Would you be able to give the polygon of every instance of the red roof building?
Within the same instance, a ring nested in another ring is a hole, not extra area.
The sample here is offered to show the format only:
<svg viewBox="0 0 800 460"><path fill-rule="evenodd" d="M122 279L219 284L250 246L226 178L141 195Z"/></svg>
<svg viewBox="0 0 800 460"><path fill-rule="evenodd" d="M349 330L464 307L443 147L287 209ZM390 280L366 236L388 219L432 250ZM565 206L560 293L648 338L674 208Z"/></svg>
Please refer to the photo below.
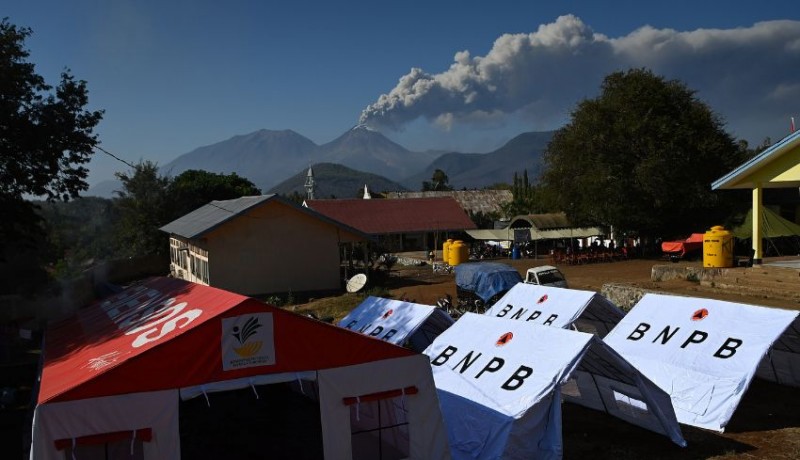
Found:
<svg viewBox="0 0 800 460"><path fill-rule="evenodd" d="M456 200L449 196L441 198L417 198L390 200L380 199L306 200L306 206L323 215L370 235L380 237L390 250L420 250L429 249L436 234L442 233L459 232L477 228Z"/></svg>

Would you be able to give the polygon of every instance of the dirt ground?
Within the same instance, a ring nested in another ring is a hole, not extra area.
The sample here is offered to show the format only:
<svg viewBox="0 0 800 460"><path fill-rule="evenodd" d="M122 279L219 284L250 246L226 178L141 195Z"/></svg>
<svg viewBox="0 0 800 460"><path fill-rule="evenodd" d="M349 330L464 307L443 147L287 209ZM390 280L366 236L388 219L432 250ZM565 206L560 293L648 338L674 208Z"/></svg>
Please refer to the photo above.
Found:
<svg viewBox="0 0 800 460"><path fill-rule="evenodd" d="M623 283L668 294L678 294L744 303L793 309L800 309L800 304L754 295L731 294L719 289L703 289L696 283L678 280L655 282L651 281L652 266L671 263L663 259L633 259L624 261L578 265L559 265L558 267L564 274L571 288L600 292L605 283ZM430 265L418 267L407 267L395 266L387 286L394 297L413 299L422 304L435 305L436 301L447 293L455 298L456 292L454 275L434 273ZM535 266L553 264L549 259L524 259L512 260L505 259L493 261L506 263L517 269L523 277L527 269ZM679 262L680 265L702 266L701 262Z"/></svg>
<svg viewBox="0 0 800 460"><path fill-rule="evenodd" d="M725 432L721 434L682 425L683 435L689 444L684 449L673 444L666 438L602 413L571 404L564 404L563 425L564 459L800 459L800 395L798 389L774 384L756 379L746 393ZM565 275L571 288L599 291L605 283L626 283L663 292L793 309L800 308L798 304L781 300L726 293L718 289L701 290L696 283L685 281L652 282L650 278L653 265L670 263L659 259L635 259L619 262L559 267ZM413 267L396 267L386 285L394 298L407 298L423 304L434 305L437 299L447 293L456 298L454 275L433 273L431 266ZM531 266L550 264L548 260L521 259L517 260L502 260L518 269L522 275ZM685 263L700 265L700 261Z"/></svg>

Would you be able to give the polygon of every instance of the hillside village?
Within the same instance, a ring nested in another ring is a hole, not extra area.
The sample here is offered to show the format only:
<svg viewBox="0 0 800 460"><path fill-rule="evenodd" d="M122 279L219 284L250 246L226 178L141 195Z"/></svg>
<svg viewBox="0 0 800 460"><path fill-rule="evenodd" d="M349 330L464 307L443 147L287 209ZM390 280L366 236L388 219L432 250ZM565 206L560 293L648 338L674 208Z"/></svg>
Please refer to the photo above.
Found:
<svg viewBox="0 0 800 460"><path fill-rule="evenodd" d="M307 435L305 445L285 443L275 451L306 458L352 456L356 458L446 458L450 452L471 452L477 447L459 444L484 430L518 429L539 440L538 448L499 434L480 450L501 453L522 449L535 457L570 451L568 435L563 446L560 423L543 427L526 420L559 413L562 399L627 422L629 429L657 434L647 445L660 445L674 457L689 455L702 430L723 431L742 395L720 399L724 407L698 418L663 391L670 376L659 373L663 364L641 357L633 344L643 338L666 345L684 326L667 326L652 340L648 331L660 315L667 324L684 324L675 311L726 313L726 326L718 332L694 330L672 354L719 332L729 337L709 351L717 360L744 354L740 330L762 320L775 325L753 340L764 350L772 350L763 364L759 352L726 368L732 378L758 378L795 387L800 380L793 369L798 358L798 309L761 309L737 303L703 299L704 309L695 311L698 299L643 292L622 309L612 291L600 293L518 283L492 299L483 315L452 311L403 299L368 296L334 326L303 315L256 300L337 296L358 273L375 287L382 269L390 273L398 261L425 269L445 258L455 267L455 285L464 267L484 264L477 253L456 257L445 252L454 238L470 241L473 248L502 242L507 251L489 258L495 260L543 259L566 270L571 264L598 264L601 260L558 259L566 252L593 254L616 238L606 228L573 226L564 214L520 215L506 221L506 228L477 229L469 213L498 211L514 197L503 191L463 191L399 193L373 198L367 187L359 199L314 199L313 168L308 168L308 197L301 205L274 194L213 201L159 228L170 245L169 270L156 268L152 279L135 282L90 307L77 309L75 321L50 325L46 333L56 338L84 322L127 324L134 340L104 337L111 329L85 330L78 340L90 340L77 356L70 346L52 345L45 358L30 452L37 459L53 449L82 454L94 445L131 445L146 457L157 450L172 458L179 449L196 458L230 452L232 448L175 433L188 425L165 389L178 387L182 396L238 408L246 388L278 398L321 418L321 433ZM517 418L496 402L464 389L462 380L473 352L456 356L457 349L481 350L481 337L525 343L525 355L506 354L484 364L471 378L499 372L485 382L497 396L522 387L547 399L509 399L504 403L528 416ZM744 187L763 175L783 177L774 168L787 164L774 159L800 150L800 134L794 134L715 183L714 187ZM167 368L153 361L183 349L201 357L219 353L213 317L234 330L235 344L222 337L224 366L221 370L204 360L193 360L192 370L183 366ZM87 410L104 423L100 433L70 441L66 430L56 428L56 420L71 420ZM276 392L279 381L312 387L320 402L319 407ZM606 262L614 263L617 253L632 258L646 256L643 241L620 239ZM90 402L112 396L114 407L142 414L140 419L106 420L102 404ZM85 357L110 357L131 345L137 360L104 358L91 365L102 377L77 371ZM156 370L167 379L154 381L159 391L138 392L136 374ZM546 363L545 355L562 360L562 367L539 371L545 380L529 379L528 363ZM589 297L553 304L545 315L532 300L559 299L562 290ZM165 404L173 409L173 423L158 425L146 414ZM99 279L96 271L82 283L97 288L121 281L122 271ZM463 416L496 407L496 418L461 426ZM292 345L291 360L285 361L288 334L305 337L308 346ZM764 248L754 244L750 262L754 269L764 263ZM697 386L707 378L695 367L682 384ZM332 397L341 399L355 419L322 402ZM181 404L180 412L206 418L200 404ZM710 279L726 270L724 263L699 276ZM368 417L372 410L386 411L393 422ZM499 374L504 362L513 362L518 369L509 375ZM389 438L359 435L367 425ZM346 443L332 442L331 433L344 429ZM239 424L258 415L241 410ZM681 398L703 397L701 392L681 393ZM671 271L688 279L682 264ZM766 231L753 219L753 234ZM737 395L733 388L720 388L721 394ZM250 441L230 435L230 439L247 446ZM208 446L197 451L184 443ZM378 371L382 379L364 379ZM160 436L173 441L152 444ZM335 343L335 352L320 352ZM599 416L582 414L589 421ZM754 411L747 403L741 411Z"/></svg>
<svg viewBox="0 0 800 460"><path fill-rule="evenodd" d="M683 32L646 26L618 39L594 32L574 15L563 15L533 33L500 35L485 57L459 50L447 71L435 74L416 67L361 111L358 123L331 141L316 143L292 130L259 130L200 147L165 163L116 155L94 130L106 115L105 109L89 109L87 83L65 69L54 87L37 74L25 44L32 30L0 19L0 67L8 69L9 85L1 85L0 189L0 422L0 457L37 460L281 458L302 459L701 459L800 458L800 135L792 118L788 135L755 146L732 134L722 117L686 83L619 56L686 47L702 56L729 55L757 36L779 50L772 74L798 50L772 38L800 35L800 21L758 22L741 41L741 29ZM303 65L255 47L247 60L246 93L229 84L223 96L208 87L204 105L222 99L252 125L268 119L279 94L294 81L269 82L273 73ZM558 130L524 132L483 152L408 149L380 132L428 125L479 144L483 129L540 126L558 119ZM777 108L758 106L756 99L787 98L793 85L777 78L749 100L748 124ZM88 189L89 161L99 152L122 165L110 182ZM582 67L557 68L574 57L600 63L605 74L595 94L581 85ZM123 82L149 50L131 47L125 66L94 49ZM157 35L161 11L147 24L129 10L124 21L109 21L124 37L128 21L144 36ZM557 85L578 87L581 96L568 111ZM309 99L323 78L316 76L292 102ZM281 48L290 48L292 27L278 30ZM261 32L271 19L261 10L251 18ZM369 83L353 77L336 97L350 98L345 88ZM702 69L695 57L672 65ZM203 126L198 117L187 121L196 137ZM157 104L160 111L184 106L176 100ZM201 18L181 14L180 30ZM317 24L309 19L302 27L312 37ZM216 62L235 74L236 60ZM158 124L165 120L153 109L146 115ZM334 65L317 57L315 71ZM197 67L189 89L205 76ZM352 26L340 14L336 26ZM707 42L726 44L709 52ZM383 56L372 51L371 66Z"/></svg>

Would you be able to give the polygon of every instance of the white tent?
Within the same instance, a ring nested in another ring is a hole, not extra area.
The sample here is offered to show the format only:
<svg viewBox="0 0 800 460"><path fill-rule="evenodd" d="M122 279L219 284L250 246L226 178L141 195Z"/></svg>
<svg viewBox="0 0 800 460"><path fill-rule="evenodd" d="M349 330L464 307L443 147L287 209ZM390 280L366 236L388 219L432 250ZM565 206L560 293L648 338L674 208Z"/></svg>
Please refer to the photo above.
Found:
<svg viewBox="0 0 800 460"><path fill-rule="evenodd" d="M722 432L750 383L760 362L775 341L798 316L798 312L699 298L646 294L604 340L649 378L670 395L678 419L681 423Z"/></svg>
<svg viewBox="0 0 800 460"><path fill-rule="evenodd" d="M597 334L602 338L623 318L624 312L607 299L595 292L520 283L512 288L489 309L485 313L486 315L563 328L575 327L579 331Z"/></svg>
<svg viewBox="0 0 800 460"><path fill-rule="evenodd" d="M570 380L562 390L565 400L607 413L633 424L667 436L677 444L685 445L668 395L612 349L598 339L609 332L625 316L622 311L604 297L594 292L520 283L513 288L488 311L486 315L535 324L564 328L574 328L582 332L594 333L597 337Z"/></svg>
<svg viewBox="0 0 800 460"><path fill-rule="evenodd" d="M559 388L569 377L592 340L592 335L562 329L534 326L470 313L460 318L454 326L443 332L425 352L429 357L449 438L452 456L456 459L536 458L541 459L561 458L562 452L560 394Z"/></svg>
<svg viewBox="0 0 800 460"><path fill-rule="evenodd" d="M633 424L666 436L675 443L681 446L686 446L669 395L646 377L637 369L608 345L595 335L588 350L570 379L562 388L563 399L593 409L604 412Z"/></svg>
<svg viewBox="0 0 800 460"><path fill-rule="evenodd" d="M339 326L398 345L407 345L413 350L421 352L430 345L437 336L452 325L454 321L446 312L436 307L408 302L370 296L354 309L338 323Z"/></svg>
<svg viewBox="0 0 800 460"><path fill-rule="evenodd" d="M74 316L54 324L46 330L42 370L34 414L30 458L38 460L113 458L156 460L178 459L181 455L181 431L179 425L179 399L205 397L214 392L253 388L271 383L312 381L317 388L320 419L307 429L321 429L321 454L330 459L375 458L375 450L384 446L410 458L450 458L428 357L232 293L172 278L155 278L77 312ZM380 417L369 417L378 410ZM359 449L372 446L373 451Z"/></svg>
<svg viewBox="0 0 800 460"><path fill-rule="evenodd" d="M784 385L800 387L800 315L784 332L773 345L770 349L769 353L762 360L758 368L757 373L758 377Z"/></svg>

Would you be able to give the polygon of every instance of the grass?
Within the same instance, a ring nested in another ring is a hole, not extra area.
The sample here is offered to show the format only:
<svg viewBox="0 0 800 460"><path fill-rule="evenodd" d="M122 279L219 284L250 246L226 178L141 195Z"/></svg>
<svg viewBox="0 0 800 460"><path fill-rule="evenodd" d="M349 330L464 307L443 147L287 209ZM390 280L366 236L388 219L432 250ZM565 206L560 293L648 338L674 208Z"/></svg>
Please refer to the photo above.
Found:
<svg viewBox="0 0 800 460"><path fill-rule="evenodd" d="M391 297L388 290L382 287L376 286L361 292L355 293L345 293L337 296L333 296L315 300L309 304L296 306L292 310L301 313L313 313L319 318L333 318L333 322L337 322L346 316L350 311L361 303L369 296L382 297Z"/></svg>

